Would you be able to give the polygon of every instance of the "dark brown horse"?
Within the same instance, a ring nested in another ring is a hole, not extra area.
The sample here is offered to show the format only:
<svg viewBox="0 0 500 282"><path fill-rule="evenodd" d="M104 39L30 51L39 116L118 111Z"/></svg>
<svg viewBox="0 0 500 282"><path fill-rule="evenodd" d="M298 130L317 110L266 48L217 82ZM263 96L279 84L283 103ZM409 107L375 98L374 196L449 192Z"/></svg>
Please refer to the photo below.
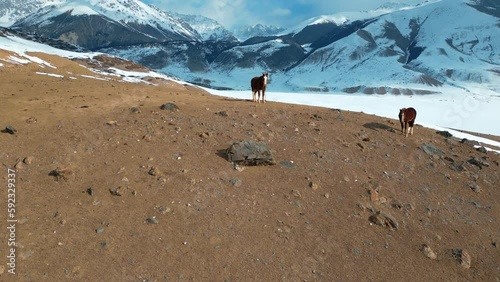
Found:
<svg viewBox="0 0 500 282"><path fill-rule="evenodd" d="M415 109L410 107L411 108L404 108L400 109L399 115L399 119L401 124L402 132L403 136L405 133L407 138L409 132L412 136L413 134L413 128L417 113Z"/></svg>
<svg viewBox="0 0 500 282"><path fill-rule="evenodd" d="M266 72L259 77L256 77L252 78L251 82L251 86L253 95L253 102L257 102L260 103L261 97L261 91L262 93L262 102L265 103L265 93L266 87L268 83L268 73Z"/></svg>

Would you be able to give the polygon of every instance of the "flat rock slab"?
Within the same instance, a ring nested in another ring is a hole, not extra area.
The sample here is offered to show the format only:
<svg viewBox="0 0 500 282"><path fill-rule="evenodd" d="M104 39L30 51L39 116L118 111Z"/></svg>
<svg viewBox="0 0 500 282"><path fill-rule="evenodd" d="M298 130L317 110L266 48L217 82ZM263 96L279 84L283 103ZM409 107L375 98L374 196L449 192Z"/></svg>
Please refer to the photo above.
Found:
<svg viewBox="0 0 500 282"><path fill-rule="evenodd" d="M235 142L226 150L227 158L230 162L236 163L242 165L252 166L261 165L274 165L275 163L271 152L267 144L263 143L256 142L251 140L243 140L245 141Z"/></svg>

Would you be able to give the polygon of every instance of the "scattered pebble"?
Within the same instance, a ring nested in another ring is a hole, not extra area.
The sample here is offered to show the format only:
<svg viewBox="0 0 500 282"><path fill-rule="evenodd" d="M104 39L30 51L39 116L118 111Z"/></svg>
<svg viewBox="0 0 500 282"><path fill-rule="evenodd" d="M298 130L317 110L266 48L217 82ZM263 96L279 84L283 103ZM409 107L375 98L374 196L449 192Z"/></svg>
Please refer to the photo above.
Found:
<svg viewBox="0 0 500 282"><path fill-rule="evenodd" d="M436 254L428 245L424 244L423 243L421 250L425 256L433 260L437 259L437 255Z"/></svg>
<svg viewBox="0 0 500 282"><path fill-rule="evenodd" d="M147 217L146 221L151 224L158 224L159 222L158 218L157 220L156 217L152 216L154 217L148 218Z"/></svg>
<svg viewBox="0 0 500 282"><path fill-rule="evenodd" d="M24 158L23 161L24 164L31 165L34 160L34 157L30 156L28 156Z"/></svg>
<svg viewBox="0 0 500 282"><path fill-rule="evenodd" d="M93 194L94 196L94 191L92 187L88 187L90 188L87 188L86 193L92 196Z"/></svg>
<svg viewBox="0 0 500 282"><path fill-rule="evenodd" d="M392 230L397 230L399 226L399 224L392 216L383 213L377 212L377 213L369 217L370 222L371 222L377 225L388 228Z"/></svg>
<svg viewBox="0 0 500 282"><path fill-rule="evenodd" d="M471 257L467 251L462 249L452 249L451 251L453 258L457 260L464 269L469 269L471 266Z"/></svg>
<svg viewBox="0 0 500 282"><path fill-rule="evenodd" d="M122 186L120 186L115 189L109 189L109 190L111 194L111 195L116 196L122 196L123 194L123 190L124 190Z"/></svg>

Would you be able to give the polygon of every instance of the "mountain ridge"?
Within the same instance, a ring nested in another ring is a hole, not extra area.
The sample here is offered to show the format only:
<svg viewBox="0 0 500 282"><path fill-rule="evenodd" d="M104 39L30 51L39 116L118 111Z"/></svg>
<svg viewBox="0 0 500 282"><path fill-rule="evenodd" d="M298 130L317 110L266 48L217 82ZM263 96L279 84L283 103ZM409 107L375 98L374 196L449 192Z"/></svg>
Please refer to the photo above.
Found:
<svg viewBox="0 0 500 282"><path fill-rule="evenodd" d="M37 13L32 17L40 19L37 27L27 22L23 25L21 20L15 27L28 32L46 33L45 37L54 37L78 45L94 50L108 53L130 59L164 73L197 83L204 81L202 85L213 88L244 89L248 87L247 77L266 71L271 73L274 88L278 90L362 93L387 93L400 94L439 93L439 86L446 84L466 89L470 83L477 85L481 84L490 90L498 91L496 84L500 70L499 46L498 13L498 5L488 0L465 0L457 1L442 0L424 2L414 6L384 5L379 10L318 16L280 33L253 37L241 42L216 22L203 17L186 15L179 17L172 14L182 24L172 33L161 31L149 25L140 25L138 21L123 22L112 20L112 24L101 20L102 33L77 34L77 26L88 25L89 20L77 22L64 33L53 34L55 25L47 26ZM129 34L128 41L122 41L113 34ZM455 15L470 19L469 21L456 21ZM119 0L131 5L135 0ZM156 14L162 12L151 8ZM171 15L164 11L163 16Z"/></svg>

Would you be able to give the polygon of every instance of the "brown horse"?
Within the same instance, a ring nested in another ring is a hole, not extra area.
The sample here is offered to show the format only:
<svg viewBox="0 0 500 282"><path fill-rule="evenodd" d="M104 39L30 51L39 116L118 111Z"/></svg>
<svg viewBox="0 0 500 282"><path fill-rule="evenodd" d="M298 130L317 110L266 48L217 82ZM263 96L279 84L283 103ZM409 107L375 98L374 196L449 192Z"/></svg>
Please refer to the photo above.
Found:
<svg viewBox="0 0 500 282"><path fill-rule="evenodd" d="M251 85L253 96L253 102L257 102L260 103L261 97L261 90L262 92L262 102L265 103L265 93L266 87L268 83L268 73L266 72L259 77L255 77L251 79Z"/></svg>
<svg viewBox="0 0 500 282"><path fill-rule="evenodd" d="M404 108L400 109L399 115L399 119L401 124L402 132L403 136L406 132L406 136L407 138L409 132L412 136L413 134L413 128L417 113L415 109L410 107L411 108Z"/></svg>

